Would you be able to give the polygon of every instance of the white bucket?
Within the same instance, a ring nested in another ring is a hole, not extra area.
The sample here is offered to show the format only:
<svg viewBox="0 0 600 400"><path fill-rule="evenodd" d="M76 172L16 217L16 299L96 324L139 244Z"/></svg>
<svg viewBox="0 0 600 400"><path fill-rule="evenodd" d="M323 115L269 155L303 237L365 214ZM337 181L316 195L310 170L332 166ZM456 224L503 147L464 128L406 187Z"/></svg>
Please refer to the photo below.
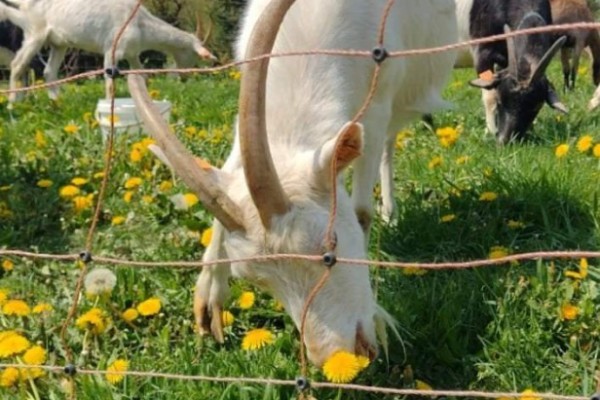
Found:
<svg viewBox="0 0 600 400"><path fill-rule="evenodd" d="M137 132L142 130L142 123L137 114L135 104L132 98L116 98L114 105L114 123L115 135L130 132ZM110 133L111 125L111 99L100 99L97 104L95 113L95 117L99 124L104 141L107 139ZM154 102L163 118L168 122L170 118L171 108L171 103L168 101L159 101L155 100Z"/></svg>

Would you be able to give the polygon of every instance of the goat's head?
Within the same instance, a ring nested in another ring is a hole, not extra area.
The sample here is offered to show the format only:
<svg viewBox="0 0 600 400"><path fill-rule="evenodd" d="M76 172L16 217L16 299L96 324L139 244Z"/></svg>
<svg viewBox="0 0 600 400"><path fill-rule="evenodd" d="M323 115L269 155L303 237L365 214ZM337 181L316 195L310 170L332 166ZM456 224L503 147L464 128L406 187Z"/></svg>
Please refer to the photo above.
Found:
<svg viewBox="0 0 600 400"><path fill-rule="evenodd" d="M199 59L216 61L217 59L211 52L204 47L201 40L194 33L189 33L191 47L187 46L179 49L172 54L176 64L177 68L192 68L198 65Z"/></svg>
<svg viewBox="0 0 600 400"><path fill-rule="evenodd" d="M566 39L565 35L549 46L550 36L546 34L536 34L507 39L508 67L494 74L490 70L483 74L477 79L470 82L471 85L487 90L497 90L497 107L496 116L498 128L497 137L499 142L506 143L515 138L521 138L531 126L535 118L545 103L556 110L567 113L567 109L560 101L552 85L545 76L545 72L553 57L562 46ZM523 29L545 25L543 18L536 13L529 13L523 20L517 29ZM505 26L505 33L511 32L509 27Z"/></svg>
<svg viewBox="0 0 600 400"><path fill-rule="evenodd" d="M316 149L301 149L272 157L267 138L265 114L265 86L269 59L245 65L240 89L239 136L241 163L227 172L207 166L200 167L170 132L167 123L155 112L141 80L133 76L129 77L130 89L146 127L152 134L177 173L197 194L208 210L212 212L225 228L223 243L229 257L235 259L282 253L320 256L326 251L330 203L333 191L337 196L337 209L333 231L337 237L336 253L338 257L366 259L365 237L356 217L348 195L338 175L361 153L363 142L362 125L355 123L346 124L335 137ZM320 366L334 351L345 350L373 358L377 352L376 331L384 335L383 323L387 318L375 302L366 265L346 265L341 262L331 268L331 275L310 306L307 316L304 337L310 360ZM303 309L311 292L327 268L321 263L295 259L236 263L232 265L234 271L272 292L283 304L299 328ZM294 0L282 0L270 3L254 29L246 57L254 57L271 51L280 23Z"/></svg>

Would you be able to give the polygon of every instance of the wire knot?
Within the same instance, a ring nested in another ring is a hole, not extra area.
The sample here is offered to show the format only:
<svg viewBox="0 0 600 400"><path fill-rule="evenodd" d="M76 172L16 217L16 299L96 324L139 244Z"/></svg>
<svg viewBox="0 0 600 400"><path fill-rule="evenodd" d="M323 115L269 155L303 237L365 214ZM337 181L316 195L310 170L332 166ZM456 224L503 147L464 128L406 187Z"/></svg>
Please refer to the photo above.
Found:
<svg viewBox="0 0 600 400"><path fill-rule="evenodd" d="M381 46L377 46L379 47L375 47L372 51L372 57L374 61L378 64L380 64L388 58L389 54L385 47Z"/></svg>
<svg viewBox="0 0 600 400"><path fill-rule="evenodd" d="M120 70L119 70L117 66L112 66L105 69L105 74L112 79L114 79L120 76L121 76Z"/></svg>
<svg viewBox="0 0 600 400"><path fill-rule="evenodd" d="M75 375L77 373L77 369L75 365L73 364L67 364L64 368L63 372L67 375L71 376L71 377Z"/></svg>
<svg viewBox="0 0 600 400"><path fill-rule="evenodd" d="M322 256L322 260L325 266L329 268L333 267L337 262L337 258L335 253L333 252L327 252Z"/></svg>
<svg viewBox="0 0 600 400"><path fill-rule="evenodd" d="M310 388L310 382L306 377L302 376L296 378L296 387L299 392L305 392L309 390Z"/></svg>
<svg viewBox="0 0 600 400"><path fill-rule="evenodd" d="M86 264L90 263L92 260L92 253L86 250L81 252L80 251L79 256L81 261Z"/></svg>

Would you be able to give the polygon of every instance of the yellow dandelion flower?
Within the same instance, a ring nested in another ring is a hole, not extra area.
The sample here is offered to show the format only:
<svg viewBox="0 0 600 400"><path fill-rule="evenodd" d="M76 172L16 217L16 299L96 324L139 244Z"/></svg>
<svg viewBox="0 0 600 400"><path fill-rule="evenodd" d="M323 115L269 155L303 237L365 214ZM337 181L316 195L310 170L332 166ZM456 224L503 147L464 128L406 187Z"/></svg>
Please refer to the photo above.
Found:
<svg viewBox="0 0 600 400"><path fill-rule="evenodd" d="M8 295L9 291L6 289L0 289L0 305L4 304L7 300L8 299Z"/></svg>
<svg viewBox="0 0 600 400"><path fill-rule="evenodd" d="M592 149L593 154L596 158L600 158L600 144L596 144L595 146L594 144L593 151Z"/></svg>
<svg viewBox="0 0 600 400"><path fill-rule="evenodd" d="M172 189L173 185L171 181L165 181L167 180L163 181L159 184L158 188L161 193L164 193L169 191Z"/></svg>
<svg viewBox="0 0 600 400"><path fill-rule="evenodd" d="M64 132L68 133L69 134L75 134L79 131L79 127L76 125L72 123L69 123L63 128Z"/></svg>
<svg viewBox="0 0 600 400"><path fill-rule="evenodd" d="M24 353L22 358L23 362L27 365L39 365L43 364L46 360L46 350L42 347L37 345L30 348Z"/></svg>
<svg viewBox="0 0 600 400"><path fill-rule="evenodd" d="M571 304L568 303L563 305L562 306L560 310L560 315L561 319L566 320L572 320L576 319L579 313L579 308Z"/></svg>
<svg viewBox="0 0 600 400"><path fill-rule="evenodd" d="M428 166L429 169L433 169L438 167L442 165L443 163L443 158L440 156L435 156L429 161Z"/></svg>
<svg viewBox="0 0 600 400"><path fill-rule="evenodd" d="M124 379L125 375L122 373L127 371L129 367L129 361L122 359L117 359L111 364L107 367L107 371L106 378L108 382L112 384L116 384L120 382Z"/></svg>
<svg viewBox="0 0 600 400"><path fill-rule="evenodd" d="M145 204L149 204L153 203L154 199L154 197L150 195L144 195L143 197L142 195L142 200Z"/></svg>
<svg viewBox="0 0 600 400"><path fill-rule="evenodd" d="M250 291L246 291L242 293L238 299L238 304L241 309L249 309L254 305L255 299L255 294Z"/></svg>
<svg viewBox="0 0 600 400"><path fill-rule="evenodd" d="M37 314L46 313L53 311L53 307L51 304L47 303L39 303L33 307L32 312L33 314Z"/></svg>
<svg viewBox="0 0 600 400"><path fill-rule="evenodd" d="M593 139L591 135L584 135L578 139L577 144L576 142L576 147L578 151L583 153L587 152L590 148L592 148L593 143Z"/></svg>
<svg viewBox="0 0 600 400"><path fill-rule="evenodd" d="M206 249L210 243L212 239L213 230L211 226L210 228L205 229L202 233L200 240L200 242Z"/></svg>
<svg viewBox="0 0 600 400"><path fill-rule="evenodd" d="M140 315L145 316L150 316L155 315L159 313L161 308L161 303L160 299L156 297L153 297L146 300L139 304L136 308Z"/></svg>
<svg viewBox="0 0 600 400"><path fill-rule="evenodd" d="M412 276L419 276L423 275L427 273L427 269L416 267L406 267L401 269L403 274L403 275Z"/></svg>
<svg viewBox="0 0 600 400"><path fill-rule="evenodd" d="M360 355L359 355L357 356L356 356L359 366L360 370L366 369L370 364L370 360L368 357Z"/></svg>
<svg viewBox="0 0 600 400"><path fill-rule="evenodd" d="M555 156L560 159L561 158L565 157L569 151L570 146L567 144L559 144L555 149Z"/></svg>
<svg viewBox="0 0 600 400"><path fill-rule="evenodd" d="M525 225L523 222L515 220L508 220L507 224L508 228L513 229L521 229L525 227Z"/></svg>
<svg viewBox="0 0 600 400"><path fill-rule="evenodd" d="M3 304L2 311L5 315L28 316L31 312L29 305L25 301L13 299L14 300L8 300Z"/></svg>
<svg viewBox="0 0 600 400"><path fill-rule="evenodd" d="M140 162L143 156L141 151L137 148L133 148L130 153L130 158L131 162L136 163Z"/></svg>
<svg viewBox="0 0 600 400"><path fill-rule="evenodd" d="M436 129L436 134L442 147L447 148L453 146L458 139L460 134L458 130L452 127L444 127Z"/></svg>
<svg viewBox="0 0 600 400"><path fill-rule="evenodd" d="M90 180L80 177L76 177L71 180L71 183L76 186L81 186L86 184Z"/></svg>
<svg viewBox="0 0 600 400"><path fill-rule="evenodd" d="M104 311L98 308L93 308L88 311L79 317L76 321L76 325L79 329L84 330L88 330L95 334L101 334L106 330L107 326L107 320L106 322Z"/></svg>
<svg viewBox="0 0 600 400"><path fill-rule="evenodd" d="M184 131L187 137L192 137L196 135L197 131L196 127L192 126L188 126L186 127L185 127Z"/></svg>
<svg viewBox="0 0 600 400"><path fill-rule="evenodd" d="M0 386L6 388L14 386L18 381L19 377L19 372L16 368L12 367L7 367L9 368L4 369L0 375Z"/></svg>
<svg viewBox="0 0 600 400"><path fill-rule="evenodd" d="M96 179L100 179L104 178L105 174L102 170L101 172L98 172L93 175L93 178Z"/></svg>
<svg viewBox="0 0 600 400"><path fill-rule="evenodd" d="M466 156L461 156L457 158L456 159L455 161L457 165L461 165L465 164L469 161L471 157L464 155Z"/></svg>
<svg viewBox="0 0 600 400"><path fill-rule="evenodd" d="M354 354L344 351L338 351L328 358L322 367L325 377L330 381L336 383L348 383L355 379L361 369L360 363Z"/></svg>
<svg viewBox="0 0 600 400"><path fill-rule="evenodd" d="M199 201L198 197L195 194L191 193L187 193L183 195L183 198L188 208L191 207L192 207L198 203Z"/></svg>
<svg viewBox="0 0 600 400"><path fill-rule="evenodd" d="M72 185L66 185L61 188L59 192L60 197L67 199L71 198L79 194L80 193L80 189L76 186Z"/></svg>
<svg viewBox="0 0 600 400"><path fill-rule="evenodd" d="M235 70L230 70L228 75L229 75L230 78L234 80L240 80L241 78L241 71L234 69Z"/></svg>
<svg viewBox="0 0 600 400"><path fill-rule="evenodd" d="M156 89L153 89L149 91L149 94L152 99L158 99L160 96L160 91Z"/></svg>
<svg viewBox="0 0 600 400"><path fill-rule="evenodd" d="M537 396L535 391L534 391L531 389L527 389L522 392L521 393L519 400L542 400L542 397Z"/></svg>
<svg viewBox="0 0 600 400"><path fill-rule="evenodd" d="M509 255L509 252L507 248L500 246L493 246L490 250L488 256L489 259L497 259L505 257Z"/></svg>
<svg viewBox="0 0 600 400"><path fill-rule="evenodd" d="M130 203L134 194L134 192L130 190L129 190L124 193L123 199L126 203Z"/></svg>
<svg viewBox="0 0 600 400"><path fill-rule="evenodd" d="M493 246L490 250L488 254L488 258L491 259L498 259L506 257L510 254L509 253L508 249L502 246Z"/></svg>
<svg viewBox="0 0 600 400"><path fill-rule="evenodd" d="M232 325L235 319L233 315L230 311L224 310L226 311L222 311L222 316L221 314L223 328L224 327L228 327Z"/></svg>
<svg viewBox="0 0 600 400"><path fill-rule="evenodd" d="M415 389L420 390L427 391L431 391L433 390L432 386L425 382L421 380L416 379L415 382Z"/></svg>
<svg viewBox="0 0 600 400"><path fill-rule="evenodd" d="M440 219L440 222L447 223L452 221L456 219L456 215L454 214L445 214L447 215L443 215Z"/></svg>
<svg viewBox="0 0 600 400"><path fill-rule="evenodd" d="M582 279L586 277L587 277L588 273L589 264L586 258L582 258L580 261L579 268L579 272Z"/></svg>
<svg viewBox="0 0 600 400"><path fill-rule="evenodd" d="M242 350L257 350L267 345L272 344L275 340L274 334L270 331L266 329L262 328L258 328L249 331L246 333L242 341Z"/></svg>
<svg viewBox="0 0 600 400"><path fill-rule="evenodd" d="M132 322L136 319L138 318L139 314L137 310L133 308L130 308L126 310L121 314L122 319L126 321L131 323Z"/></svg>
<svg viewBox="0 0 600 400"><path fill-rule="evenodd" d="M51 180L47 179L42 179L37 182L37 186L41 188L47 188L51 186L52 186L53 182Z"/></svg>
<svg viewBox="0 0 600 400"><path fill-rule="evenodd" d="M45 137L44 132L40 130L36 130L34 139L36 144L36 147L41 148L45 147L47 145L47 141Z"/></svg>
<svg viewBox="0 0 600 400"><path fill-rule="evenodd" d="M142 184L142 178L138 177L132 177L127 180L124 185L125 189L132 189L136 188Z"/></svg>
<svg viewBox="0 0 600 400"><path fill-rule="evenodd" d="M11 260L7 259L6 259L2 261L2 269L7 272L12 271L14 268L14 264Z"/></svg>
<svg viewBox="0 0 600 400"><path fill-rule="evenodd" d="M13 331L8 331L0 333L0 358L6 358L23 352L28 349L31 345L28 339L21 335Z"/></svg>
<svg viewBox="0 0 600 400"><path fill-rule="evenodd" d="M488 191L489 192L484 192L480 195L479 200L482 201L487 202L491 202L497 199L498 195L494 192Z"/></svg>
<svg viewBox="0 0 600 400"><path fill-rule="evenodd" d="M114 216L111 221L111 223L113 226L120 225L124 223L126 219L124 216Z"/></svg>
<svg viewBox="0 0 600 400"><path fill-rule="evenodd" d="M27 381L31 380L36 379L45 375L45 373L43 369L39 368L26 368L28 369L22 368L24 369L20 369L20 380L23 381Z"/></svg>
<svg viewBox="0 0 600 400"><path fill-rule="evenodd" d="M73 201L73 205L76 212L80 212L85 210L91 207L93 202L93 194L85 196L75 196L72 201Z"/></svg>

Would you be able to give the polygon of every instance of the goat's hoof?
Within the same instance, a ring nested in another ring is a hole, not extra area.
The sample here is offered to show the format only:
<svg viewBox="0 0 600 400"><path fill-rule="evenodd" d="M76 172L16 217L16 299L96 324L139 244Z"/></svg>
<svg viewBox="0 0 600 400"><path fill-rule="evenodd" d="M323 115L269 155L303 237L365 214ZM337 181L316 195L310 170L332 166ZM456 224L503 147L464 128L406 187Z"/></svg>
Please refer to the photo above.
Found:
<svg viewBox="0 0 600 400"><path fill-rule="evenodd" d="M222 307L217 304L210 305L199 296L196 294L194 298L194 312L196 325L199 335L203 336L211 334L217 342L222 343L224 342L224 338L222 318Z"/></svg>

